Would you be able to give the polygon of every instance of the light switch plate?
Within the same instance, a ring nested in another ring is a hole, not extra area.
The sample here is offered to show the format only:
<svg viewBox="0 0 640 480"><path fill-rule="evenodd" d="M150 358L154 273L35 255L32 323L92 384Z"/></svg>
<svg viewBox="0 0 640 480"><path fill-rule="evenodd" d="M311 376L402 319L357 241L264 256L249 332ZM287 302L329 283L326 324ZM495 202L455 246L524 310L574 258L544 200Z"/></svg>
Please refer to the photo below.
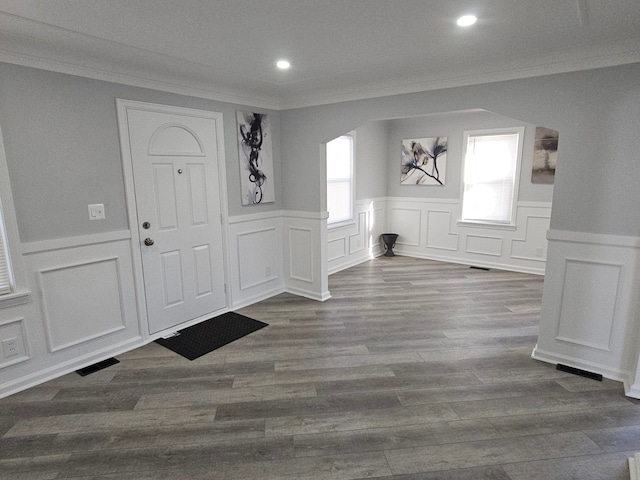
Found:
<svg viewBox="0 0 640 480"><path fill-rule="evenodd" d="M88 207L90 220L98 220L105 219L105 213L104 204L89 204Z"/></svg>

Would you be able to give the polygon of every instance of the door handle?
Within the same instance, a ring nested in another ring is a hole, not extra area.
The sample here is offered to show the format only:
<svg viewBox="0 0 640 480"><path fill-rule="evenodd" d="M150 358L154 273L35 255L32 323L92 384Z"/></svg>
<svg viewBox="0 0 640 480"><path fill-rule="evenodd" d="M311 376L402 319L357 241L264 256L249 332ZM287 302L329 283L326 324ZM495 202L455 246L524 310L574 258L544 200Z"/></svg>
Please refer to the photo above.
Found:
<svg viewBox="0 0 640 480"><path fill-rule="evenodd" d="M147 246L152 246L154 244L154 240L150 238L146 238L144 241L144 244Z"/></svg>

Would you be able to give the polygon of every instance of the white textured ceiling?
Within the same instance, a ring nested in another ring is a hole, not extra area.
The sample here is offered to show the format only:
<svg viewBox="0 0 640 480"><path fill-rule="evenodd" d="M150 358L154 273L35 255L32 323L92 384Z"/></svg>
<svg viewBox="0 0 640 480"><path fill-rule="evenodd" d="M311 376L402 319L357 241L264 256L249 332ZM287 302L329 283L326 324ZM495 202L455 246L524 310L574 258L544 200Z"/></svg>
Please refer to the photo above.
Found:
<svg viewBox="0 0 640 480"><path fill-rule="evenodd" d="M281 108L428 89L635 62L640 61L640 0L627 0L285 0L0 0L0 60L213 98ZM475 26L462 30L454 24L457 16L474 12L480 19ZM293 63L290 71L278 71L273 63L282 56Z"/></svg>

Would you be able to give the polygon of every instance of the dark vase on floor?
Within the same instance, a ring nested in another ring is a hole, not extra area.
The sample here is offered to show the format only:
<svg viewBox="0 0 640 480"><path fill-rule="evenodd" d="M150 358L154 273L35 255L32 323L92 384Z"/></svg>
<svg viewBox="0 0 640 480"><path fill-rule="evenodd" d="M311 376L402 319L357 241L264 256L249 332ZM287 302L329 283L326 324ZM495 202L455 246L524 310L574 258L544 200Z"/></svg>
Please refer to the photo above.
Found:
<svg viewBox="0 0 640 480"><path fill-rule="evenodd" d="M381 237L385 245L385 249L386 251L384 255L390 257L395 256L395 255L392 249L395 245L396 239L398 238L398 234L392 233L382 233Z"/></svg>

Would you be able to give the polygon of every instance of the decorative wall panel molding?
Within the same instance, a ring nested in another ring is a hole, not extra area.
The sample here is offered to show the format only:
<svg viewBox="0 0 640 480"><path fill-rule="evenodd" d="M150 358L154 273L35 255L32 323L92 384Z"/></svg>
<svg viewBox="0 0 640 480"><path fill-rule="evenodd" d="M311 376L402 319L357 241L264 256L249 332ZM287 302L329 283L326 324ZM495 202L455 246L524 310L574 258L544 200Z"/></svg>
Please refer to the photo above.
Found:
<svg viewBox="0 0 640 480"><path fill-rule="evenodd" d="M126 328L122 295L121 275L117 256L88 262L71 264L38 271L39 282L42 298L42 311L50 351L55 352L108 335ZM102 279L98 283L95 279Z"/></svg>
<svg viewBox="0 0 640 480"><path fill-rule="evenodd" d="M312 230L303 228L291 227L289 230L289 276L293 279L310 283L313 283L313 255L312 257L313 241Z"/></svg>
<svg viewBox="0 0 640 480"><path fill-rule="evenodd" d="M328 213L324 212L319 214L311 212L307 216L302 212L284 211L282 216L283 230L284 271L283 278L285 291L319 301L323 301L331 297L328 288L328 246L329 240L326 225Z"/></svg>
<svg viewBox="0 0 640 480"><path fill-rule="evenodd" d="M0 397L84 367L144 344L135 293L130 236L128 232L111 232L104 235L93 235L31 243L23 259L33 292L33 302L0 310L0 325L19 319L25 355L29 361L22 361L8 369L0 369ZM12 335L19 331L14 325Z"/></svg>
<svg viewBox="0 0 640 480"><path fill-rule="evenodd" d="M347 256L346 245L346 237L341 237L336 239L328 241L328 261L332 262Z"/></svg>
<svg viewBox="0 0 640 480"><path fill-rule="evenodd" d="M567 258L565 265L565 273L557 336L557 340L573 343L606 351L611 351L610 339L614 320L622 266Z"/></svg>
<svg viewBox="0 0 640 480"><path fill-rule="evenodd" d="M421 226L422 210L410 208L403 208L396 206L390 206L388 213L388 229L390 233L395 233L399 235L398 239L396 242L397 245L404 245L416 247L420 246L421 242Z"/></svg>
<svg viewBox="0 0 640 480"><path fill-rule="evenodd" d="M545 262L546 252L546 248L542 246L546 244L546 233L549 229L550 221L550 217L537 215L526 215L523 238L514 238L511 242L511 258L526 260L537 262Z"/></svg>
<svg viewBox="0 0 640 480"><path fill-rule="evenodd" d="M451 211L435 210L427 210L427 224L426 247L431 248L452 251L458 251L458 233L451 233Z"/></svg>
<svg viewBox="0 0 640 480"><path fill-rule="evenodd" d="M271 228L242 233L237 235L237 244L240 279L240 289L244 290L268 283L278 278L279 264L280 256L274 253L279 251L281 247L278 237L279 229L273 227Z"/></svg>
<svg viewBox="0 0 640 480"><path fill-rule="evenodd" d="M502 245L503 239L500 237L492 236L474 235L468 234L466 237L466 241L465 252L474 254L494 256L499 257L502 253Z"/></svg>
<svg viewBox="0 0 640 480"><path fill-rule="evenodd" d="M485 267L505 269L544 275L547 247L546 235L552 206L546 202L521 202L517 205L515 228L502 228L489 225L460 223L461 205L458 199L408 198L393 197L386 199L388 218L387 230L400 234L394 250L396 254Z"/></svg>
<svg viewBox="0 0 640 480"><path fill-rule="evenodd" d="M368 223L367 220L368 212L364 212L360 211L355 216L357 223L357 233L349 236L349 254L353 255L365 250L367 246L367 242L366 235Z"/></svg>
<svg viewBox="0 0 640 480"><path fill-rule="evenodd" d="M28 342L24 326L24 318L15 318L10 320L0 320L0 339L4 340L15 339L15 353L7 357L5 352L0 351L0 369L15 365L30 360Z"/></svg>
<svg viewBox="0 0 640 480"><path fill-rule="evenodd" d="M581 368L624 382L627 394L637 396L640 391L640 307L638 299L640 288L640 243L628 237L603 236L574 232L564 232L550 231L539 338L533 357L543 361L558 362Z"/></svg>
<svg viewBox="0 0 640 480"><path fill-rule="evenodd" d="M268 212L263 215L251 214L229 218L230 255L229 262L231 298L232 307L236 309L278 294L284 291L283 272L283 256L282 219L281 212Z"/></svg>
<svg viewBox="0 0 640 480"><path fill-rule="evenodd" d="M328 272L331 274L371 259L383 253L380 239L380 235L386 230L386 203L384 199L369 199L357 201L354 206L354 222L350 224L328 229L327 235L328 239Z"/></svg>

